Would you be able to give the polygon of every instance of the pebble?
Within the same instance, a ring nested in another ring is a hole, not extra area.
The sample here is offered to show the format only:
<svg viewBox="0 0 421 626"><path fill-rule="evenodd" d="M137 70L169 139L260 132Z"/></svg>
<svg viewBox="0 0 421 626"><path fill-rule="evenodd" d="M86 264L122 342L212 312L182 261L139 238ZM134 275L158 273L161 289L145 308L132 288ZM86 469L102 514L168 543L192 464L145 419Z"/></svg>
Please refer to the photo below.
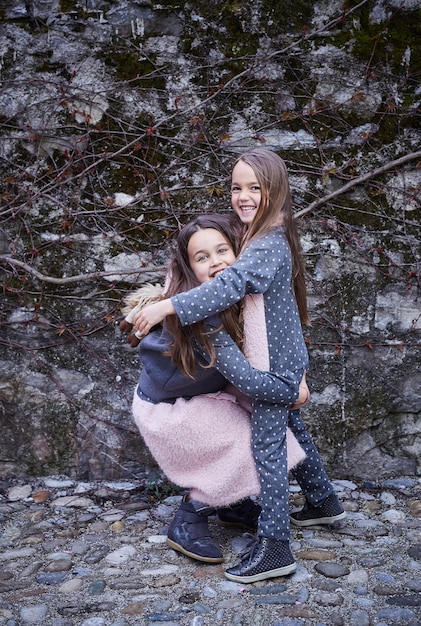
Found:
<svg viewBox="0 0 421 626"><path fill-rule="evenodd" d="M141 623L150 626L369 626L421 626L421 478L401 477L380 481L369 479L360 485L346 480L333 481L348 517L336 527L292 528L291 545L297 560L297 570L292 575L250 584L241 584L225 579L224 568L234 563L251 538L251 534L219 526L214 518L210 518L210 531L226 557L226 564L211 565L191 560L166 546L166 531L182 497L171 495L160 502L152 501L141 480L79 482L65 476L3 481L0 499L0 626L130 626ZM291 482L291 501L294 505L299 495L298 484Z"/></svg>

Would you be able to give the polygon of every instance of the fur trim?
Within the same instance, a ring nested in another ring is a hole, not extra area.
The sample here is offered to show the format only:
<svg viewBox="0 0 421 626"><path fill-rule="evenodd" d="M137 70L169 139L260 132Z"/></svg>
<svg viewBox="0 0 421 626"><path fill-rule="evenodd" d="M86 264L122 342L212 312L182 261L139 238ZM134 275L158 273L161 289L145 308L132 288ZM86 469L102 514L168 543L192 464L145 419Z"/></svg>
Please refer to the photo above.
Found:
<svg viewBox="0 0 421 626"><path fill-rule="evenodd" d="M140 399L135 390L133 401L133 414L134 420L145 442L161 469L170 480L179 486L190 490L191 497L212 506L228 506L246 497L260 492L260 487L251 447L251 432L249 414L237 404L234 396L223 392L196 396L188 400L179 397L174 404L164 403L153 404Z"/></svg>

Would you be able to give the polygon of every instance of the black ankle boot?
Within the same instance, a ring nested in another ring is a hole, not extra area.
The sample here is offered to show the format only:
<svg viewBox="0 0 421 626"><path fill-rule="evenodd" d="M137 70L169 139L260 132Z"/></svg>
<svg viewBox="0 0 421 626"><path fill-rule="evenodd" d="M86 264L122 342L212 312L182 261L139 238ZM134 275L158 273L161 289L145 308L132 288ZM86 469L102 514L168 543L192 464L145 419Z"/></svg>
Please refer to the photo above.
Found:
<svg viewBox="0 0 421 626"><path fill-rule="evenodd" d="M167 535L167 545L176 550L196 560L208 563L221 563L224 559L223 554L215 544L210 534L208 526L208 516L197 513L192 504L187 501L183 501L175 515L169 527Z"/></svg>
<svg viewBox="0 0 421 626"><path fill-rule="evenodd" d="M221 525L228 527L235 527L247 531L255 532L257 529L258 521L261 510L261 506L257 503L249 498L247 498L239 503L231 506L218 508L217 515Z"/></svg>
<svg viewBox="0 0 421 626"><path fill-rule="evenodd" d="M288 575L295 571L297 567L290 549L289 542L261 537L259 537L252 545L249 551L243 555L239 563L233 567L226 570L225 576L230 580L242 583L250 583L275 577Z"/></svg>
<svg viewBox="0 0 421 626"><path fill-rule="evenodd" d="M291 524L297 527L307 527L317 525L330 525L345 518L346 514L335 493L333 493L326 498L318 505L312 505L306 501L303 507L300 511L290 514L290 520Z"/></svg>

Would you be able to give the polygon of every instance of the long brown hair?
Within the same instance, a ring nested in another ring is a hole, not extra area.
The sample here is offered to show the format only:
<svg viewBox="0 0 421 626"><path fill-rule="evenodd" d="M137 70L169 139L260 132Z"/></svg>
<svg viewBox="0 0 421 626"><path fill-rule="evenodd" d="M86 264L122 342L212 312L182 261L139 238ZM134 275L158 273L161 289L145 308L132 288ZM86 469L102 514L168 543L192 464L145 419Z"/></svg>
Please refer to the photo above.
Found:
<svg viewBox="0 0 421 626"><path fill-rule="evenodd" d="M220 232L232 247L235 255L238 255L242 226L236 215L216 214L200 215L184 226L178 234L172 260L169 267L167 286L163 297L168 298L200 285L190 266L188 252L188 244L193 234L200 230L207 229L214 229ZM196 360L192 343L192 339L197 341L206 351L210 356L210 364L206 367L212 367L215 362L215 352L209 334L205 332L203 321L187 327L182 327L177 316L173 315L166 318L167 327L173 337L173 342L167 353L186 375L192 378L194 377ZM242 347L243 337L242 326L240 320L241 304L230 307L220 313L221 321L224 327L238 345Z"/></svg>
<svg viewBox="0 0 421 626"><path fill-rule="evenodd" d="M261 190L261 201L254 219L245 233L242 244L243 250L252 240L265 234L275 226L282 225L291 251L292 261L292 272L294 292L301 320L305 324L310 324L308 315L304 265L302 257L302 251L292 207L292 201L289 184L287 168L282 158L275 153L265 148L255 148L240 155L234 164L243 161L253 169Z"/></svg>

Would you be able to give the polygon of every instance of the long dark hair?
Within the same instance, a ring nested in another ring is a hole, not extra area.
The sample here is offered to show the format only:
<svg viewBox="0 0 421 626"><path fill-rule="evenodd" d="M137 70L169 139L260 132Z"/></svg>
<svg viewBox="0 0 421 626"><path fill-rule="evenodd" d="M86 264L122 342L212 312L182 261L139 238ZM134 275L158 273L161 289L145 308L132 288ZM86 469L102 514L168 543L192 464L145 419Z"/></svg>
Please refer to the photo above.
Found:
<svg viewBox="0 0 421 626"><path fill-rule="evenodd" d="M242 224L235 214L205 214L197 217L184 226L178 234L168 274L167 283L163 297L170 297L200 285L190 266L188 252L188 244L193 234L200 230L207 229L213 229L219 231L232 247L235 255L238 255L242 231ZM190 326L182 327L177 316L173 315L166 318L167 327L173 337L173 342L168 353L186 375L193 378L196 362L192 340L196 340L206 351L210 356L209 368L215 364L215 351L209 336L205 331L203 322L198 322ZM224 327L238 345L242 348L243 334L241 320L241 304L231 307L220 313L221 321Z"/></svg>
<svg viewBox="0 0 421 626"><path fill-rule="evenodd" d="M304 266L300 241L293 212L287 169L284 161L279 155L265 148L255 148L240 155L234 164L243 161L253 169L261 190L261 201L255 217L247 230L243 239L242 248L246 247L251 240L266 233L275 226L282 224L291 251L292 263L292 272L293 286L301 321L305 324L309 324Z"/></svg>

